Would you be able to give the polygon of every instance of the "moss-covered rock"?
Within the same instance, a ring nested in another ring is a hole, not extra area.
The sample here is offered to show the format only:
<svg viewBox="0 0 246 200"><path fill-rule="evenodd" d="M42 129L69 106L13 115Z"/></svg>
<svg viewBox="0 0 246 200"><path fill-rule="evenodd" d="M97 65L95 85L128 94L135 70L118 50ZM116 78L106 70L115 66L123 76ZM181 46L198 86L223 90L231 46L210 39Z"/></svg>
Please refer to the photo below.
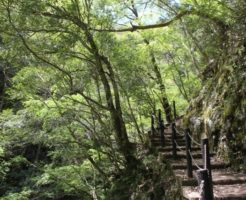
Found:
<svg viewBox="0 0 246 200"><path fill-rule="evenodd" d="M202 89L197 97L191 102L185 118L184 118L183 123L186 127L190 127L194 136L198 138L209 137L211 144L211 149L216 150L219 157L226 161L230 162L235 169L240 170L245 170L246 146L245 148L246 136L246 86L246 58L246 37L237 30L231 30L227 32L228 36L227 46L228 51L219 57L218 65L212 76L204 80ZM245 27L241 26L242 32L245 31Z"/></svg>

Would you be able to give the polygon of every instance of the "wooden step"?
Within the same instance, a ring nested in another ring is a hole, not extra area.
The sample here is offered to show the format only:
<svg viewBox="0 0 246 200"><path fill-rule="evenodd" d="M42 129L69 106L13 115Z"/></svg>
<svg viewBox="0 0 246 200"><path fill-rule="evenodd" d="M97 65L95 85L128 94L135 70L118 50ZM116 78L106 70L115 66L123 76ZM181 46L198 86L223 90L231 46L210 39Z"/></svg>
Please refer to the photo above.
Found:
<svg viewBox="0 0 246 200"><path fill-rule="evenodd" d="M172 146L167 146L165 147L158 147L157 151L158 150L160 152L172 152L172 148L173 150ZM201 148L199 147L192 147L191 151L193 152L200 151L201 153ZM184 150L187 148L184 146L179 146ZM182 150L178 149L177 149L178 152Z"/></svg>
<svg viewBox="0 0 246 200"><path fill-rule="evenodd" d="M150 136L150 139L158 140L159 139L160 141L161 137L160 135L153 135L155 136ZM170 140L171 140L172 136L173 135L164 135L165 139ZM181 136L179 135L175 138L180 139L184 139L184 136Z"/></svg>
<svg viewBox="0 0 246 200"><path fill-rule="evenodd" d="M154 146L160 146L161 145L161 141L154 141L150 143ZM185 141L179 140L181 141L177 141L178 145L181 146L185 146L185 144L186 146ZM170 141L165 141L165 146L172 146L172 142Z"/></svg>
<svg viewBox="0 0 246 200"><path fill-rule="evenodd" d="M180 159L186 159L186 152L177 152L177 155L176 160L177 158ZM159 156L162 156L169 159L169 158L173 158L173 154L170 152L164 152ZM202 155L200 151L193 152L193 155L192 155L194 159L202 158ZM210 156L212 156L215 154L210 154Z"/></svg>
<svg viewBox="0 0 246 200"><path fill-rule="evenodd" d="M233 172L232 171L227 169L228 170L212 170L212 174L213 184L216 185L228 185L237 184L246 183L246 174L241 173L237 173ZM187 171L185 170L174 170L175 175L181 180L183 186L196 186L198 185L197 180L197 175L195 171L193 171L193 178L187 178Z"/></svg>
<svg viewBox="0 0 246 200"><path fill-rule="evenodd" d="M216 185L220 184L221 185L238 184L242 183L246 183L246 174L240 173L234 173L236 172L221 170L223 171L214 170L213 172L212 170L212 175L213 183Z"/></svg>
<svg viewBox="0 0 246 200"><path fill-rule="evenodd" d="M177 138L179 139L176 139L176 142L179 144L180 143L184 144L185 142L185 140L181 138ZM151 142L156 143L161 142L161 138L159 139L151 139ZM172 143L172 140L171 140L164 138L165 142L168 143Z"/></svg>
<svg viewBox="0 0 246 200"><path fill-rule="evenodd" d="M187 169L187 164L185 163L187 163L186 159L178 160L172 159L174 160L169 160L171 161L171 165L174 170L177 169ZM214 169L224 169L230 166L229 165L229 164L218 161L216 159L212 158L211 159L211 168ZM196 163L201 169L203 167L202 162L202 160L200 159L196 159L195 158L195 163L193 161L193 167L192 165L193 170L197 170L197 166L195 164Z"/></svg>
<svg viewBox="0 0 246 200"><path fill-rule="evenodd" d="M214 200L245 200L246 198L246 184L235 184L231 185L215 185L213 186L214 196ZM186 187L182 187L182 191L183 195L184 198L190 200L199 200L200 195L199 194L199 187L192 187L188 186Z"/></svg>

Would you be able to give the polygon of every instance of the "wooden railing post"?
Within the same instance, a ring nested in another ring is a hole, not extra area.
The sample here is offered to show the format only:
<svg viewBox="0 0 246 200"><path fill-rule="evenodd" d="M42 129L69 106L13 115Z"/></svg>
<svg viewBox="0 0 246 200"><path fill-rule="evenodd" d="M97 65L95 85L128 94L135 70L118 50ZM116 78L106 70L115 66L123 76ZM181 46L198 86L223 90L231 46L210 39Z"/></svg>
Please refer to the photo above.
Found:
<svg viewBox="0 0 246 200"><path fill-rule="evenodd" d="M177 117L176 108L176 104L174 100L173 102L173 109L174 119L175 121Z"/></svg>
<svg viewBox="0 0 246 200"><path fill-rule="evenodd" d="M159 109L158 112L158 117L159 127L160 129L161 118L162 120L161 113L161 109Z"/></svg>
<svg viewBox="0 0 246 200"><path fill-rule="evenodd" d="M209 176L212 180L211 166L210 159L209 146L209 142L207 138L206 139L202 139L201 144L202 154L203 168L208 170Z"/></svg>
<svg viewBox="0 0 246 200"><path fill-rule="evenodd" d="M151 116L151 134L154 135L155 133L155 129L154 125L155 121L155 117L153 113Z"/></svg>
<svg viewBox="0 0 246 200"><path fill-rule="evenodd" d="M165 125L164 127L164 122L165 121L161 120L160 124L160 128L161 142L161 146L164 147L165 142L164 131Z"/></svg>
<svg viewBox="0 0 246 200"><path fill-rule="evenodd" d="M211 166L210 159L209 146L209 142L207 138L206 139L202 139L201 145L202 153L203 168L207 170L208 172L209 184L210 192L213 196L213 188L212 177ZM212 197L211 200L213 199Z"/></svg>
<svg viewBox="0 0 246 200"><path fill-rule="evenodd" d="M198 186L199 184L200 189L199 194L200 192L200 196L199 200L213 200L213 193L211 192L210 183L208 172L208 170L206 169L199 169L201 170L197 170Z"/></svg>
<svg viewBox="0 0 246 200"><path fill-rule="evenodd" d="M176 158L177 156L177 152L176 141L175 143L176 139L176 132L175 123L172 123L172 149L173 157Z"/></svg>
<svg viewBox="0 0 246 200"><path fill-rule="evenodd" d="M189 129L186 129L185 133L186 149L187 166L187 174L188 178L192 178L193 177L192 168L192 164L191 149L191 139L189 135L190 131Z"/></svg>

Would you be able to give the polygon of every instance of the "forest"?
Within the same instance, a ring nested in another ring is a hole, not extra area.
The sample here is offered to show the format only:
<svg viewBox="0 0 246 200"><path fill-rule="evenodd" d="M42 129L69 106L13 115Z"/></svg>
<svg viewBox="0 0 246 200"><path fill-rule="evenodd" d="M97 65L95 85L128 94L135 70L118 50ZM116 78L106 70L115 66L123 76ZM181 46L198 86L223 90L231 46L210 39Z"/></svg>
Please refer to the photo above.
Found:
<svg viewBox="0 0 246 200"><path fill-rule="evenodd" d="M166 128L176 120L181 124L180 128L191 130L192 136L198 140L208 138L216 158L230 164L230 171L246 174L246 0L0 0L0 199L7 200L138 200L169 200L182 199L181 191L182 187L174 172L168 159L161 156L150 140L151 125L159 127L158 116Z"/></svg>

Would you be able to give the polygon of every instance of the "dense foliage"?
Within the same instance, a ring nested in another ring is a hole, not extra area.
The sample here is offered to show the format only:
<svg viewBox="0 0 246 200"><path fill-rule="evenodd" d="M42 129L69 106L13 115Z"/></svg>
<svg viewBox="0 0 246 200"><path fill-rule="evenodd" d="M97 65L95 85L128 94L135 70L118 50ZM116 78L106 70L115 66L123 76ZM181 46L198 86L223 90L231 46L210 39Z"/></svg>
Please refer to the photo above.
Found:
<svg viewBox="0 0 246 200"><path fill-rule="evenodd" d="M178 1L172 0L121 1L113 0L1 0L0 5L0 135L0 195L2 199L10 200L19 199L131 199L177 199L179 186L172 174L168 163L164 160L156 160L149 147L147 133L150 126L149 116L158 109L162 109L168 123L173 120L172 101L176 101L178 115L186 114L186 125L192 126L190 122L200 120L203 127L198 130L195 123L195 129L198 136L205 134L211 138L213 134L218 138L218 155L232 159L242 168L245 155L245 119L245 99L246 81L245 66L246 42L245 33L246 29L245 14L246 4L244 0L182 0ZM229 141L227 150L219 149L220 138L225 136L234 139Z"/></svg>

